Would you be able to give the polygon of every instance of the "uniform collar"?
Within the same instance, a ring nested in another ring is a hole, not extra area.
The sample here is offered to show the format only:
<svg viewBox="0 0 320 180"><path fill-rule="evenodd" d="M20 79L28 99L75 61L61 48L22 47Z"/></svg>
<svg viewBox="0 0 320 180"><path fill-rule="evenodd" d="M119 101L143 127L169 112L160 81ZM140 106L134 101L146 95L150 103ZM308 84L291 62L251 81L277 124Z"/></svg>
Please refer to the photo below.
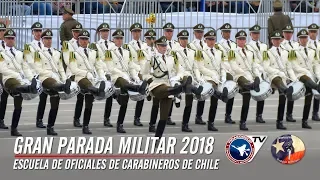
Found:
<svg viewBox="0 0 320 180"><path fill-rule="evenodd" d="M13 49L14 53L16 50L16 48L15 47L11 47L5 46L5 49L9 51L11 50L9 49Z"/></svg>
<svg viewBox="0 0 320 180"><path fill-rule="evenodd" d="M43 50L48 51L50 48L51 52L53 50L52 46L51 48L43 47Z"/></svg>

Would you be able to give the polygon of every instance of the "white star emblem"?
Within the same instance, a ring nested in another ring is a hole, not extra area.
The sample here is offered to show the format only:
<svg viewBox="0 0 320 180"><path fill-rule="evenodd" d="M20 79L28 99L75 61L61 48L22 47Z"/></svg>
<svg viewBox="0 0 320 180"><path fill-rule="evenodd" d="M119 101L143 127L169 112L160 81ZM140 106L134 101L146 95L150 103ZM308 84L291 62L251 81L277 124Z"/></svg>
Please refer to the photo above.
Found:
<svg viewBox="0 0 320 180"><path fill-rule="evenodd" d="M276 33L275 36L280 36L280 33Z"/></svg>
<svg viewBox="0 0 320 180"><path fill-rule="evenodd" d="M8 33L9 35L13 35L13 31L9 31Z"/></svg>
<svg viewBox="0 0 320 180"><path fill-rule="evenodd" d="M80 28L80 25L76 25L76 28Z"/></svg>
<svg viewBox="0 0 320 180"><path fill-rule="evenodd" d="M40 24L37 24L34 26L39 27L40 27Z"/></svg>
<svg viewBox="0 0 320 180"><path fill-rule="evenodd" d="M84 32L83 35L87 36L89 34L86 32Z"/></svg>
<svg viewBox="0 0 320 180"><path fill-rule="evenodd" d="M243 31L242 33L241 31L240 36L244 36L245 35Z"/></svg>
<svg viewBox="0 0 320 180"><path fill-rule="evenodd" d="M306 31L302 31L301 34L304 35L306 34Z"/></svg>
<svg viewBox="0 0 320 180"><path fill-rule="evenodd" d="M230 25L225 25L225 28L229 29L230 27Z"/></svg>
<svg viewBox="0 0 320 180"><path fill-rule="evenodd" d="M47 31L49 32L46 32L46 35L49 36L51 35L51 32Z"/></svg>
<svg viewBox="0 0 320 180"><path fill-rule="evenodd" d="M257 26L254 27L255 30L259 30L259 27Z"/></svg>
<svg viewBox="0 0 320 180"><path fill-rule="evenodd" d="M291 26L286 26L286 29L291 29Z"/></svg>

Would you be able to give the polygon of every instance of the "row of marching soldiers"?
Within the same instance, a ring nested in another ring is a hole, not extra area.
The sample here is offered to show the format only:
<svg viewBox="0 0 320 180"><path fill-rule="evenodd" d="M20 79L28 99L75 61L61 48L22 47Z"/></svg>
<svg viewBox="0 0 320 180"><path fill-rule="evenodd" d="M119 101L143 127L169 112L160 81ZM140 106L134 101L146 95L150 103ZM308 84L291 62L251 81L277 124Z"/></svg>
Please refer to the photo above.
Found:
<svg viewBox="0 0 320 180"><path fill-rule="evenodd" d="M74 39L64 43L61 52L51 47L53 34L50 30L43 31L42 24L37 22L31 27L34 38L32 42L26 45L23 52L14 48L16 33L11 29L6 29L4 24L0 25L0 34L5 38L1 42L0 70L4 90L1 96L0 128L9 129L4 123L5 110L8 94L12 95L14 99L14 109L11 126L11 136L21 136L17 129L22 108L22 101L31 99L39 94L40 99L36 121L36 126L40 128L47 128L47 135L57 135L53 128L57 116L60 99L68 99L77 95L74 119L74 127L82 127L83 134L91 134L89 126L94 99L99 100L106 99L104 118L104 126L112 127L110 120L113 99L117 100L120 105L120 109L117 122L117 133L125 133L123 125L129 98L137 102L133 123L137 126L142 126L140 119L147 88L149 92L148 101L151 96L153 102L149 127L149 132L155 132L157 137L161 137L166 125L175 125L174 121L170 118L174 102L178 108L181 94L185 93L185 105L182 124L182 132L193 132L188 126L192 108L193 99L197 99L197 111L195 123L205 125L202 117L206 99L210 98L210 104L207 128L210 132L219 130L214 126L218 100L226 103L226 112L225 123L234 124L231 115L234 99L239 90L243 97L239 129L248 130L246 123L251 96L258 101L256 123L265 123L262 117L265 99L270 96L270 89L279 91L279 105L276 125L277 129L286 129L283 122L286 100L288 98L287 121L294 122L292 112L294 101L305 95L305 104L303 112L302 128L312 128L307 124L313 93L315 97L319 94L320 86L315 82L320 78L319 63L319 45L315 39L319 28L316 24L309 25L308 30L303 29L298 32L299 43L292 41L293 29L289 24L284 30L274 32L272 36L273 47L268 49L266 44L259 41L261 27L256 25L249 29L251 38L251 42L246 42L247 36L246 31L240 31L235 35L236 43L230 40L232 26L227 23L220 28L223 38L216 44L216 30L204 32L205 26L200 23L193 27L195 39L188 44L189 32L184 30L177 34L178 41L173 40L174 25L170 22L164 25L164 35L157 39L155 31L149 30L144 34L145 42L141 41L142 24L134 23L130 28L133 39L127 44L123 44L124 33L120 28L112 33L112 41L108 40L110 28L107 23L102 23L97 29L101 38L98 42L90 44L89 40L90 36L89 32L83 29L81 24L77 24L72 28ZM50 98L51 108L49 114L47 127L43 125L43 116L48 94ZM315 98L314 103L313 120L318 120L319 101ZM80 119L84 100L85 106L82 125ZM160 120L155 128L159 108L160 106Z"/></svg>

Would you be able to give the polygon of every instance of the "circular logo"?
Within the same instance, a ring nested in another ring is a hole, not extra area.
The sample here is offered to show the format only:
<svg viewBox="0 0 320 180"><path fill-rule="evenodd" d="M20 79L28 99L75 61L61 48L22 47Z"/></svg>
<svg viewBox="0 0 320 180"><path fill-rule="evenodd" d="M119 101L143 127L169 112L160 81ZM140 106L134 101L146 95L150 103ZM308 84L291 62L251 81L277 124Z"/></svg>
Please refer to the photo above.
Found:
<svg viewBox="0 0 320 180"><path fill-rule="evenodd" d="M294 164L298 162L304 157L305 153L305 146L302 140L298 137L294 135L286 134L288 135L283 135L275 139L272 144L271 149L272 156L279 162L282 164Z"/></svg>
<svg viewBox="0 0 320 180"><path fill-rule="evenodd" d="M227 142L225 147L225 151L226 155L230 161L236 164L246 164L251 161L254 155L255 150L254 143L250 138L244 135L234 135L236 136L232 136Z"/></svg>

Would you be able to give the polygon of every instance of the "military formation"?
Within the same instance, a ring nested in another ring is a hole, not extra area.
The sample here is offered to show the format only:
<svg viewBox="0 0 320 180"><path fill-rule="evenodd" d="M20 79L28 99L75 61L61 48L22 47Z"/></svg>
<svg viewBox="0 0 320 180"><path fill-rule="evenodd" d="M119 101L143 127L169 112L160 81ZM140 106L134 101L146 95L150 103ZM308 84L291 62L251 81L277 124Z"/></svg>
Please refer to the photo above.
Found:
<svg viewBox="0 0 320 180"><path fill-rule="evenodd" d="M185 30L177 32L177 39L173 40L175 26L171 23L167 23L163 26L164 36L159 35L152 29L147 30L143 35L145 41L141 41L143 28L141 24L137 23L132 24L130 28L132 39L128 44L124 43L124 37L128 36L120 28L112 32L112 41L109 40L110 26L106 23L102 23L97 29L100 39L96 42L90 42L90 33L82 27L81 23L75 23L72 28L73 39L62 42L62 49L58 51L52 47L53 32L48 29L44 29L41 23L35 22L31 28L34 41L25 44L22 51L15 48L16 33L11 29L6 28L5 24L0 24L0 62L1 84L0 129L8 129L4 122L8 96L12 96L14 100L14 108L11 125L11 136L21 136L17 128L22 110L24 100L31 100L39 96L39 101L35 125L39 128L46 128L48 135L57 135L54 129L60 100L77 99L75 108L73 125L82 129L83 134L92 134L89 127L94 101L105 101L104 126L113 127L110 118L113 101L116 100L120 106L116 127L117 133L125 133L124 121L129 100L136 102L135 113L133 121L134 126L143 126L140 119L145 99L152 102L149 131L155 133L155 137L162 137L166 125L177 125L170 117L174 105L179 109L181 98L185 99L181 131L186 132L192 132L189 126L193 102L197 101L195 124L207 125L207 131L218 131L214 123L217 111L218 101L226 104L225 123L230 124L236 123L231 116L235 97L238 93L242 95L242 104L239 127L240 130L248 130L246 123L251 99L257 101L256 118L256 123L266 123L263 119L264 101L278 90L279 100L276 125L276 129L286 129L283 123L285 112L285 105L287 104L286 121L295 122L292 116L295 101L305 96L305 102L303 110L302 128L311 129L308 120L313 98L312 120L319 121L320 71L319 51L320 45L316 38L318 34L319 26L313 23L306 29L301 29L297 34L298 42L292 41L293 31L293 26L289 24L281 31L274 31L271 36L272 47L270 48L259 40L261 27L257 24L249 29L249 36L243 29L235 34L236 43L231 40L231 24L225 23L219 29L223 38L217 43L217 31L213 29L205 32L204 24L198 24L193 27L194 41L188 42L191 33ZM45 107L49 95L51 106L46 127L43 122ZM210 99L208 122L203 121L204 103ZM84 105L83 121L80 120ZM160 108L160 120L156 122ZM248 35L251 40L247 43Z"/></svg>

